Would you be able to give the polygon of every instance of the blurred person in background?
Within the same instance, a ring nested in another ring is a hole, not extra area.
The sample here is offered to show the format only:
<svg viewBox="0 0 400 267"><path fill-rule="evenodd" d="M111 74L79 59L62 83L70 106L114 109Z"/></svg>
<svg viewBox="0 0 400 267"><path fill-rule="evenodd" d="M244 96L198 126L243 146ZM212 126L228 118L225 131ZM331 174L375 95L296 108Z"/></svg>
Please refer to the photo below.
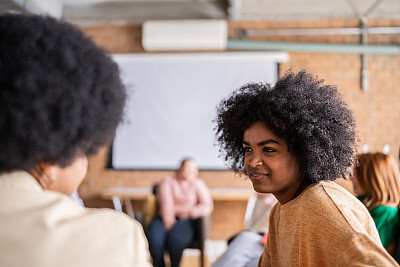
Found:
<svg viewBox="0 0 400 267"><path fill-rule="evenodd" d="M399 208L400 200L400 192L399 171L398 166L393 157L389 154L385 154L380 151L375 153L364 153L358 155L358 164L355 164L354 169L353 188L355 194L358 198L366 207L370 213L376 225L381 240L384 247L391 253L393 253L395 242L400 230Z"/></svg>
<svg viewBox="0 0 400 267"><path fill-rule="evenodd" d="M213 209L213 202L209 190L203 180L198 177L198 168L196 162L190 158L186 158L182 160L179 168L174 176L166 176L163 180L157 187L156 193L159 209L159 214L150 223L146 232L149 243L150 252L153 260L154 267L165 267L164 256L164 250L167 249L170 255L171 267L178 267L180 263L183 251L190 243L193 239L195 235L193 221L202 216L206 216L210 215Z"/></svg>

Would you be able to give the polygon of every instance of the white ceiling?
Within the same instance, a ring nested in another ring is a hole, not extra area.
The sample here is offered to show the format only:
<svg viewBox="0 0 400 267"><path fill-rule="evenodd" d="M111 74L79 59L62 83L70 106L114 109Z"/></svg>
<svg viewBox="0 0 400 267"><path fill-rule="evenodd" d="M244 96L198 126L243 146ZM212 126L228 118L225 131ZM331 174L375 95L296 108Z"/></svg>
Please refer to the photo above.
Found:
<svg viewBox="0 0 400 267"><path fill-rule="evenodd" d="M61 17L73 23L82 24L127 23L140 23L147 20L168 19L226 19L248 21L260 20L265 21L286 21L332 19L342 19L359 18L364 14L370 19L380 18L395 19L400 19L400 0L279 0L141 0L35 0L0 0L0 13L12 10L33 13L47 13L57 17Z"/></svg>

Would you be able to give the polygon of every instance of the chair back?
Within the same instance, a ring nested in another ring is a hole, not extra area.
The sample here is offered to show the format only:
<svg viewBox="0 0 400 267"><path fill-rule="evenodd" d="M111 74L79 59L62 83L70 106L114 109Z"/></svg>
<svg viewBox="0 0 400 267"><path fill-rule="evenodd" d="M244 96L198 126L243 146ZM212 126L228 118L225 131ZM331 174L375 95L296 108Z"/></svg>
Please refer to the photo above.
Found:
<svg viewBox="0 0 400 267"><path fill-rule="evenodd" d="M257 196L255 195L251 195L253 196L250 196L247 202L247 204L244 219L244 225L247 225L251 219L255 205L255 204L257 200Z"/></svg>
<svg viewBox="0 0 400 267"><path fill-rule="evenodd" d="M144 210L143 227L146 232L150 223L157 214L158 213L157 209L158 207L156 198L154 194L149 194L146 198Z"/></svg>
<svg viewBox="0 0 400 267"><path fill-rule="evenodd" d="M147 196L146 199L144 210L143 228L146 232L148 226L155 216L157 216L158 212L157 194L157 190L159 185L157 184L158 183L154 184L151 191L152 193Z"/></svg>

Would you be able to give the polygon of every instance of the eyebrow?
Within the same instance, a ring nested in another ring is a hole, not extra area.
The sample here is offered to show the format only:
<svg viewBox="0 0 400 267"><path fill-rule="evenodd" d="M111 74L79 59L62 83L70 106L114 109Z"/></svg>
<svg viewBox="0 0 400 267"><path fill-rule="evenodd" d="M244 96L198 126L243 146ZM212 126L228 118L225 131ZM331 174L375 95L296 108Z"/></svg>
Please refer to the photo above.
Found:
<svg viewBox="0 0 400 267"><path fill-rule="evenodd" d="M273 139L268 139L263 141L262 141L258 143L257 142L257 146L262 146L273 143L273 144L277 144L279 145L281 144L277 141ZM243 141L243 144L250 146L250 145L247 141Z"/></svg>

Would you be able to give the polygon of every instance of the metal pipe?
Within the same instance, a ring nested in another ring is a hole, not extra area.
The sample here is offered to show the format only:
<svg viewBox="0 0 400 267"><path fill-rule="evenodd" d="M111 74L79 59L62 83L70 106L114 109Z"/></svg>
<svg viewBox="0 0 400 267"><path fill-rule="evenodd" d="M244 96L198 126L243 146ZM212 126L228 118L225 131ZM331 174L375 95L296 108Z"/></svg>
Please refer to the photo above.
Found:
<svg viewBox="0 0 400 267"><path fill-rule="evenodd" d="M369 80L368 61L368 57L366 53L362 53L361 56L362 63L361 76L361 87L363 91L368 91L369 89ZM368 17L365 16L361 17L361 42L363 46L367 46L368 35L367 18Z"/></svg>
<svg viewBox="0 0 400 267"><path fill-rule="evenodd" d="M400 54L400 46L390 45L372 45L350 44L326 44L304 43L276 42L267 42L255 41L239 40L229 39L227 43L227 50L264 50L287 51L312 52L338 53L373 54Z"/></svg>
<svg viewBox="0 0 400 267"><path fill-rule="evenodd" d="M363 14L360 18L361 26L361 41L362 45L366 46L368 41L368 25L367 27L368 16L371 12L375 10L378 5L383 1L381 0L376 0ZM368 61L368 57L366 53L362 53L361 56L362 61L361 78L361 87L363 91L368 91L370 82L369 81Z"/></svg>
<svg viewBox="0 0 400 267"><path fill-rule="evenodd" d="M367 18L369 14L375 10L376 8L383 0L377 0L363 13L362 17L363 17Z"/></svg>
<svg viewBox="0 0 400 267"><path fill-rule="evenodd" d="M246 36L296 36L319 35L360 35L363 31L359 28L317 28L315 29L253 29L247 30L245 29L241 29ZM400 33L400 27L375 27L373 28L367 28L366 30L368 34L396 34Z"/></svg>

